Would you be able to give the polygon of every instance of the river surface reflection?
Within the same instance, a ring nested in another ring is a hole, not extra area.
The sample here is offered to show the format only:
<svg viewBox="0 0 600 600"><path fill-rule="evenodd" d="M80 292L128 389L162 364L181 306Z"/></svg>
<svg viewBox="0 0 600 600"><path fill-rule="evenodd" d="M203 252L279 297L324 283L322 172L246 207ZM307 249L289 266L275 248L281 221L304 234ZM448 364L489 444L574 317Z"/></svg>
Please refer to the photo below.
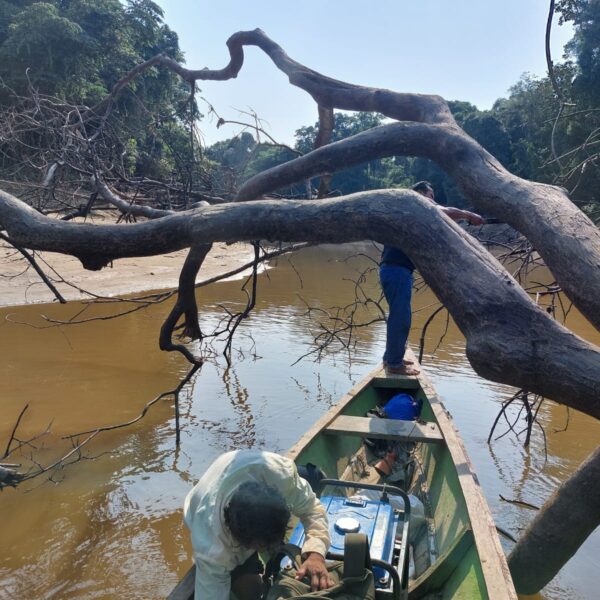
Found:
<svg viewBox="0 0 600 600"><path fill-rule="evenodd" d="M3 521L0 554L0 599L164 598L190 564L190 547L181 520L181 506L187 490L218 454L233 448L256 447L285 452L313 422L380 361L385 337L382 322L356 332L352 362L342 349L316 363L309 357L293 365L309 349L317 328L307 316L307 306L320 309L350 303L354 293L353 277L371 262L365 256L346 260L358 247L316 247L277 262L276 267L261 275L257 305L250 319L241 326L231 369L219 355L204 366L182 398L182 448L175 452L173 403L169 400L156 404L136 426L99 435L84 452L84 459L52 475L52 480L40 478L0 494ZM65 306L50 305L10 308L1 310L0 393L3 400L0 435L3 448L22 406L30 404L19 429L20 440L42 433L52 420L51 434L35 441L35 459L48 463L68 446L61 436L135 418L150 399L174 387L187 368L183 358L159 352L156 338L168 306L162 305L112 321L96 321L83 325L50 327L40 315L66 320L83 308L79 303ZM568 429L562 431L568 419L566 408L547 401L539 412L546 435L547 459L542 429L535 429L529 451L511 434L487 446L486 439L500 405L514 391L478 378L466 362L461 334L450 323L441 347L431 354L445 330L445 317L439 314L427 332L424 364L457 423L498 524L516 536L533 515L530 510L500 501L499 495L540 505L600 442L600 423L571 410ZM596 598L600 564L600 536L597 530L542 596L548 599ZM199 295L203 330L207 331L220 319L220 303L233 310L246 300L237 280L202 289ZM414 347L436 300L424 290L415 296ZM568 321L579 334L600 345L600 336L573 312ZM379 294L375 277L365 283L366 291ZM110 308L89 308L84 315L106 314Z"/></svg>

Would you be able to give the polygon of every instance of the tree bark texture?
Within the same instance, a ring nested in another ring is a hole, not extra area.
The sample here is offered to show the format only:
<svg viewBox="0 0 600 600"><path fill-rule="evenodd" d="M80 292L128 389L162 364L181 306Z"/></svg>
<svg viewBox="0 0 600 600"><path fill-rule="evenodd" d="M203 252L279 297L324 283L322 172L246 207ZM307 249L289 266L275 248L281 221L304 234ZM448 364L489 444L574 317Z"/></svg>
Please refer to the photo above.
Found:
<svg viewBox="0 0 600 600"><path fill-rule="evenodd" d="M177 300L170 313L161 328L159 339L159 346L161 350L170 351L177 351L184 355L191 364L196 365L203 364L182 344L174 344L172 340L173 332L182 314L185 319L183 326L183 336L193 340L202 339L202 334L199 324L195 284L197 275L206 257L212 246L211 244L199 244L191 247L181 271L179 279Z"/></svg>
<svg viewBox="0 0 600 600"><path fill-rule="evenodd" d="M319 127L317 135L315 139L313 150L331 143L335 122L334 111L330 108L325 108L319 105L318 109L319 117ZM322 198L327 196L331 190L330 186L332 178L331 174L322 174L320 180L317 198Z"/></svg>
<svg viewBox="0 0 600 600"><path fill-rule="evenodd" d="M55 251L77 256L89 268L99 268L114 259L127 256L146 256L219 241L229 242L260 239L294 242L341 243L368 239L402 248L407 253L438 297L447 307L467 340L467 355L476 372L488 379L524 388L600 418L600 351L559 324L533 303L526 293L489 252L448 218L433 204L416 193L408 190L379 190L333 199L311 201L269 200L204 207L137 224L101 225L62 222L43 216L9 194L0 191L0 221L13 242L29 249Z"/></svg>
<svg viewBox="0 0 600 600"><path fill-rule="evenodd" d="M588 537L600 523L600 448L598 448L561 487L559 487L534 518L513 549L508 559L509 566L517 592L521 594L535 594L543 588L575 553Z"/></svg>
<svg viewBox="0 0 600 600"><path fill-rule="evenodd" d="M600 230L572 204L563 189L519 179L506 171L498 161L458 127L445 100L438 96L394 92L389 90L359 86L327 77L295 61L260 29L234 33L227 42L231 62L222 69L188 70L166 56L158 56L136 67L115 85L109 97L113 98L138 74L150 66L161 65L171 69L187 81L206 80L225 80L237 77L244 63L244 46L256 46L269 56L277 68L286 74L291 84L301 88L312 96L321 110L332 109L379 112L388 117L405 122L383 126L315 150L309 154L259 174L240 189L237 200L253 200L282 186L315 176L330 173L369 160L396 155L422 156L432 159L454 177L460 189L479 210L505 221L526 236L542 256L558 282L577 307L596 328L600 330Z"/></svg>
<svg viewBox="0 0 600 600"><path fill-rule="evenodd" d="M93 108L96 113L106 108L117 94L140 73L153 66L161 65L170 69L177 73L185 80L191 83L198 80L224 81L237 77L243 65L244 59L244 46L254 46L259 48L269 56L277 68L287 75L290 83L302 89L311 95L317 104L323 107L353 110L379 112L390 118L401 120L436 123L454 123L454 119L446 102L439 96L397 92L385 89L365 87L344 82L325 76L291 59L280 46L259 29L249 31L241 31L233 34L227 41L231 61L224 68L215 70L206 68L198 70L187 69L167 56L159 55L139 65L115 84L109 96Z"/></svg>
<svg viewBox="0 0 600 600"><path fill-rule="evenodd" d="M456 126L409 123L394 123L378 127L314 151L309 154L263 172L250 179L239 191L237 199L241 201L254 199L299 179L313 177L370 160L395 155L422 156L433 160L453 176L459 188L478 210L508 223L527 237L540 254L560 285L578 308L596 328L600 330L600 231L570 200L562 188L523 180L506 171L498 161Z"/></svg>

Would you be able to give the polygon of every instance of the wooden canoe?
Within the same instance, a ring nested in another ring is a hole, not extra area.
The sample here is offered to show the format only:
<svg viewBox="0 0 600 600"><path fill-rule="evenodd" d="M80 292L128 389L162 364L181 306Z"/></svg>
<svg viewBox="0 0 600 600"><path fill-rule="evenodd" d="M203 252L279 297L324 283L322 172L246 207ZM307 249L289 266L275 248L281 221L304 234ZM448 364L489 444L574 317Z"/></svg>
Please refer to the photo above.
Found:
<svg viewBox="0 0 600 600"><path fill-rule="evenodd" d="M517 598L492 517L477 478L451 416L445 408L426 375L422 372L418 377L387 375L381 367L368 375L323 416L286 454L298 464L314 463L331 478L373 482L379 477L374 469L367 467L368 455L363 446L363 438L413 443L419 466L418 473L411 483L420 487L419 493L427 497L428 520L427 539L421 543L420 559L414 558L415 568L408 586L408 599L513 600ZM368 410L382 405L398 392L406 392L423 401L420 421L410 422L371 418L366 416ZM194 571L193 566L170 595L168 600L188 600L193 597ZM361 462L361 469L356 468L356 461Z"/></svg>

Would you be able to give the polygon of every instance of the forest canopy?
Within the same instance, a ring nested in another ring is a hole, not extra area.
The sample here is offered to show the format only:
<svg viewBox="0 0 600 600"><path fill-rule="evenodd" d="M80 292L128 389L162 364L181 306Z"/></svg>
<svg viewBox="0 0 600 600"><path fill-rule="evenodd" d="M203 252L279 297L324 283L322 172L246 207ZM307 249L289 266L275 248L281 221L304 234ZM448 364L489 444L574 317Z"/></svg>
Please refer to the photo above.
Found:
<svg viewBox="0 0 600 600"><path fill-rule="evenodd" d="M554 80L525 73L504 98L498 99L490 110L481 110L464 99L448 102L457 123L513 173L523 178L565 186L572 198L594 221L600 220L600 162L598 150L600 128L600 1L563 0L555 5L563 22L572 22L575 35L566 48L563 60L554 66ZM0 111L23 106L24 99L35 93L89 107L101 102L125 73L159 53L182 63L183 57L176 34L164 23L162 9L150 0L98 0L84 0L37 2L0 0ZM147 178L175 182L186 190L231 199L241 184L261 171L309 152L314 146L320 124L308 124L296 131L294 148L279 146L252 127L253 120L234 137L203 149L196 131L190 136L190 126L203 126L195 97L189 85L170 70L153 67L140 74L118 95L114 112L120 118L111 120L111 140L115 156L120 155L120 178ZM333 175L328 194L340 195L371 189L407 186L417 180L430 179L442 204L467 205L449 175L428 159L397 156L372 160ZM17 137L5 134L0 139L0 178L14 180L18 166L19 179L39 180L39 163ZM343 139L388 121L381 114L336 112L331 141ZM284 193L298 197L306 196L306 186L296 185Z"/></svg>

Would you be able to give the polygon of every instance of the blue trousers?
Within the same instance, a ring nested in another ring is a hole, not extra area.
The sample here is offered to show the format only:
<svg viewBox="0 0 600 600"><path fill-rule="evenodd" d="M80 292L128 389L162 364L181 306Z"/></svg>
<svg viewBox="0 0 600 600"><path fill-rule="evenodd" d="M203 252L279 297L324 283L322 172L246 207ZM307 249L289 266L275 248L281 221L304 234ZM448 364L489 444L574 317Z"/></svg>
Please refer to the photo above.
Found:
<svg viewBox="0 0 600 600"><path fill-rule="evenodd" d="M411 325L411 301L413 277L412 270L402 266L383 264L380 268L380 282L389 307L389 313L387 321L387 331L386 348L383 358L384 364L391 367L400 367L403 363L403 359Z"/></svg>

